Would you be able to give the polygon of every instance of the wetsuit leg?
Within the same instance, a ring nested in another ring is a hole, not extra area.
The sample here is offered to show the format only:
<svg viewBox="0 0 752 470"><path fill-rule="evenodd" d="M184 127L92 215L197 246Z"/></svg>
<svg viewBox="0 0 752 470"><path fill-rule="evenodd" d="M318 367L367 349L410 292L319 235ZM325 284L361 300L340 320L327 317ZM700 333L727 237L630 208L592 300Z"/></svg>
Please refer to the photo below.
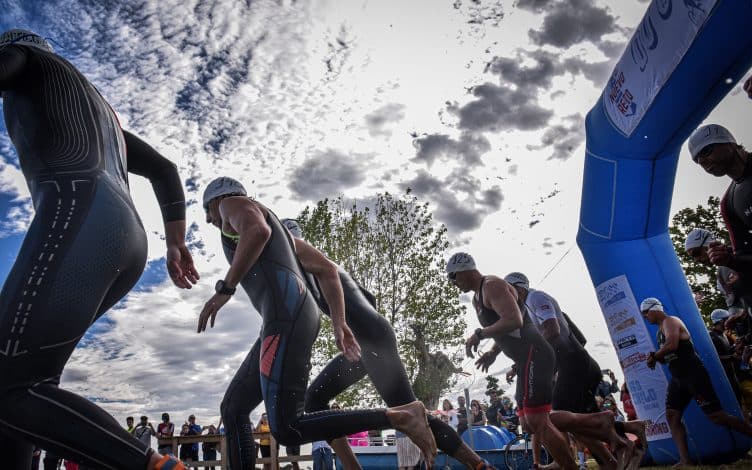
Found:
<svg viewBox="0 0 752 470"><path fill-rule="evenodd" d="M28 470L31 466L34 446L30 443L10 434L6 434L0 431L0 454L3 460L3 468L13 469Z"/></svg>
<svg viewBox="0 0 752 470"><path fill-rule="evenodd" d="M36 214L0 296L0 423L5 429L55 453L98 468L144 470L151 451L126 432L115 419L87 399L58 388L61 373L80 338L98 317L131 289L141 275L146 259L146 237L140 222L127 197L116 193L109 184L100 179L87 176L38 181L39 192L35 194ZM50 426L49 422L66 423L66 426Z"/></svg>
<svg viewBox="0 0 752 470"><path fill-rule="evenodd" d="M522 399L518 404L524 415L550 412L553 392L553 377L556 365L553 351L547 343L530 345L524 363L517 363L518 373L518 382L517 393Z"/></svg>
<svg viewBox="0 0 752 470"><path fill-rule="evenodd" d="M220 406L221 414L225 427L229 467L234 470L253 470L255 466L256 451L255 444L252 434L253 428L249 415L262 402L259 368L260 340L257 340L229 385Z"/></svg>
<svg viewBox="0 0 752 470"><path fill-rule="evenodd" d="M350 410L303 413L304 401L310 369L311 350L319 328L319 307L306 289L302 274L296 266L287 267L269 264L264 267L264 274L276 299L275 308L265 308L263 325L260 363L262 391L272 432L282 445L296 445L317 440L328 440L367 429L386 429L391 427L384 410Z"/></svg>
<svg viewBox="0 0 752 470"><path fill-rule="evenodd" d="M340 278L344 292L347 322L362 348L362 360L356 363L349 362L341 354L332 359L315 379L307 391L306 400L306 411L318 411L326 409L329 401L360 380L367 374L381 397L389 407L403 405L416 400L405 369L397 350L397 342L392 326L383 316L379 314L365 296L363 290L347 273L340 271ZM429 425L435 437L438 448L452 455L463 443L457 434L448 424L433 416L429 416Z"/></svg>

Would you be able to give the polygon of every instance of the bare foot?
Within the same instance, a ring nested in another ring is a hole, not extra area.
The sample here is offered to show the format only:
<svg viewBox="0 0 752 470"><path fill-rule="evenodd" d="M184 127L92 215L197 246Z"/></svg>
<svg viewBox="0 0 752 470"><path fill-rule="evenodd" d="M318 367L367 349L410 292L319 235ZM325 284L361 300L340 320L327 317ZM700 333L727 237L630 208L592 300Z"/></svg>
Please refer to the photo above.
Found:
<svg viewBox="0 0 752 470"><path fill-rule="evenodd" d="M631 421L625 423L625 431L629 433L633 434L638 437L639 440L642 447L643 451L647 452L648 448L648 441L646 436L646 432L647 422L643 420L637 421Z"/></svg>
<svg viewBox="0 0 752 470"><path fill-rule="evenodd" d="M626 470L638 470L643 457L645 453L645 449L636 448L631 460L627 465Z"/></svg>
<svg viewBox="0 0 752 470"><path fill-rule="evenodd" d="M426 411L424 406L421 402L417 400L408 404L395 407L388 408L386 413L387 417L394 428L404 433L420 448L428 468L432 468L437 452L436 443L428 424Z"/></svg>

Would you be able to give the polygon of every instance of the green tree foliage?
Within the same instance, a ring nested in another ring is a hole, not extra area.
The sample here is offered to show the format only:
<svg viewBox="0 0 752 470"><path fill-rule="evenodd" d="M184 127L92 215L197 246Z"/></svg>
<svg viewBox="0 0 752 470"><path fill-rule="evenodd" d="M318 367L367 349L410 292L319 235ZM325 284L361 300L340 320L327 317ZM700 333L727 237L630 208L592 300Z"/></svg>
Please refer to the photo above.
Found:
<svg viewBox="0 0 752 470"><path fill-rule="evenodd" d="M449 246L445 226L435 224L427 204L419 202L408 190L404 195L380 194L366 204L348 204L341 198L319 201L314 208L308 207L297 217L306 239L349 272L355 279L375 296L378 311L393 325L397 338L398 350L418 398L430 408L436 408L441 392L449 386L456 369L452 360L441 351L456 350L463 340L465 307L460 304L457 290L446 281L444 270L446 253ZM326 320L315 346L313 360L314 368L320 367L338 352L333 341L330 322ZM365 381L337 398L344 404L376 404L378 398L369 381Z"/></svg>
<svg viewBox="0 0 752 470"><path fill-rule="evenodd" d="M698 303L702 315L706 322L709 323L709 315L715 308L725 308L726 304L722 295L716 288L716 267L704 264L694 260L685 252L684 245L687 234L694 228L704 228L711 231L724 243L729 244L729 237L719 209L720 198L711 196L706 205L699 205L695 208L685 208L674 215L669 231L671 239L692 290L699 299Z"/></svg>
<svg viewBox="0 0 752 470"><path fill-rule="evenodd" d="M504 390L501 386L498 378L491 375L486 376L486 395L490 395L490 392L494 391L498 393L499 395L503 394Z"/></svg>

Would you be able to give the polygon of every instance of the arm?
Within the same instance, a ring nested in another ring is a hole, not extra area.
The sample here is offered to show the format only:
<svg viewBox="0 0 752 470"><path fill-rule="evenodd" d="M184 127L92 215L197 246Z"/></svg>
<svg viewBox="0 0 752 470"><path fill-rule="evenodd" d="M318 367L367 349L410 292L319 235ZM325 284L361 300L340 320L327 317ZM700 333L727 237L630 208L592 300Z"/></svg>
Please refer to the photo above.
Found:
<svg viewBox="0 0 752 470"><path fill-rule="evenodd" d="M167 262L168 272L175 285L182 288L189 288L198 281L199 276L193 262L191 254L185 244L185 199L180 178L175 165L142 140L129 132L123 130L128 156L128 171L149 178L159 203L165 228L165 236L167 247Z"/></svg>
<svg viewBox="0 0 752 470"><path fill-rule="evenodd" d="M745 82L743 86L743 89L747 94L750 99L752 99L752 76L750 76Z"/></svg>
<svg viewBox="0 0 752 470"><path fill-rule="evenodd" d="M294 239L296 251L304 270L314 275L318 281L321 292L328 306L335 333L335 339L338 347L349 361L357 361L360 357L360 347L346 322L345 315L345 309L344 294L336 265L317 249L302 239Z"/></svg>
<svg viewBox="0 0 752 470"><path fill-rule="evenodd" d="M679 344L681 332L681 325L677 319L669 317L664 321L663 330L665 337L665 343L654 355L656 361L663 362L666 355L677 350Z"/></svg>
<svg viewBox="0 0 752 470"><path fill-rule="evenodd" d="M502 280L495 278L491 278L486 284L486 295L484 300L488 307L492 308L501 317L496 322L488 327L482 329L482 333L483 337L494 337L503 335L523 326L522 314L517 304L517 294L510 285Z"/></svg>
<svg viewBox="0 0 752 470"><path fill-rule="evenodd" d="M13 85L14 80L18 77L20 73L26 65L26 54L23 49L19 47L8 46L0 49L0 92L10 89Z"/></svg>
<svg viewBox="0 0 752 470"><path fill-rule="evenodd" d="M527 298L532 307L532 312L538 320L540 324L539 331L550 344L554 345L558 342L560 335L560 328L556 314L556 309L552 300L545 294L538 292L532 293L532 298Z"/></svg>
<svg viewBox="0 0 752 470"><path fill-rule="evenodd" d="M271 229L266 222L264 214L259 206L246 198L236 197L228 197L220 201L219 210L221 218L224 224L238 233L239 237L235 254L231 265L224 279L225 283L228 287L236 287L242 278L257 261L266 244L271 236ZM200 333L205 330L210 319L210 325L213 329L216 316L221 307L229 301L231 295L215 293L204 306L200 314L197 332Z"/></svg>

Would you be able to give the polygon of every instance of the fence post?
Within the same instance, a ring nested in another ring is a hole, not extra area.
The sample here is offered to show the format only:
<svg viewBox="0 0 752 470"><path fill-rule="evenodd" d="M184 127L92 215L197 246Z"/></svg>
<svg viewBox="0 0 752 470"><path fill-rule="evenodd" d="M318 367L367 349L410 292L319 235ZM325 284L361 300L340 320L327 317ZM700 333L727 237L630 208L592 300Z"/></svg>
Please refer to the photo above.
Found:
<svg viewBox="0 0 752 470"><path fill-rule="evenodd" d="M271 466L272 470L279 470L278 452L277 447L277 442L273 435L269 432L270 438L270 446Z"/></svg>
<svg viewBox="0 0 752 470"><path fill-rule="evenodd" d="M220 442L221 467L224 470L228 468L227 462L226 447L227 449L226 440L226 436L222 435Z"/></svg>

